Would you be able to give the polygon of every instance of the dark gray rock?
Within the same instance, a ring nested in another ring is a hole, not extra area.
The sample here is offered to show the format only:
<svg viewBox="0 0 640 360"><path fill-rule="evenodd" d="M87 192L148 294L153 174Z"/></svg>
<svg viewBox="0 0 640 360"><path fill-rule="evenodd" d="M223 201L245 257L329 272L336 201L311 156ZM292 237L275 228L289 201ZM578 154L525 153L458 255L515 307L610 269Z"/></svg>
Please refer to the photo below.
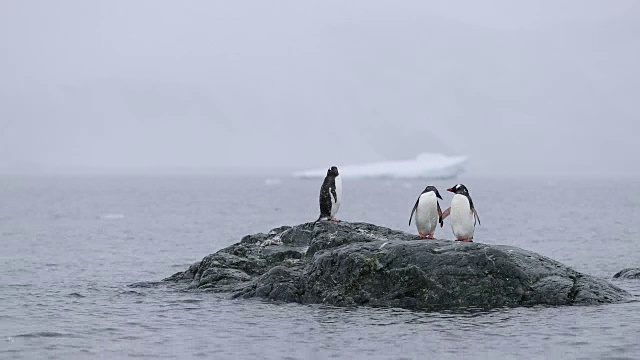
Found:
<svg viewBox="0 0 640 360"><path fill-rule="evenodd" d="M640 268L625 268L617 273L613 276L614 278L627 279L640 279Z"/></svg>
<svg viewBox="0 0 640 360"><path fill-rule="evenodd" d="M264 234L246 235L240 242L208 256L185 271L172 276L166 281L188 281L190 287L228 293L235 298L259 297L278 301L306 303L323 303L341 306L365 305L430 310L470 307L488 308L508 306L592 304L627 301L629 294L603 280L579 273L549 258L515 247L437 240L423 240L413 235L365 223L340 223L321 221L292 227L284 226Z"/></svg>

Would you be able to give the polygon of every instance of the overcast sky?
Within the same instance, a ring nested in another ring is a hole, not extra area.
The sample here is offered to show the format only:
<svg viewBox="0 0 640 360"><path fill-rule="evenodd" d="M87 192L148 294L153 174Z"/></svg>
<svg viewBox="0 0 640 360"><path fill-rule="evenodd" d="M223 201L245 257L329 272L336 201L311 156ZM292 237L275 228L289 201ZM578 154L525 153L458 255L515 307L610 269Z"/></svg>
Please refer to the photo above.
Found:
<svg viewBox="0 0 640 360"><path fill-rule="evenodd" d="M193 168L200 169L224 166L319 167L371 161L414 158L420 151L470 155L468 172L475 175L544 174L638 176L640 113L640 2L635 0L597 1L297 1L172 1L152 0L64 1L2 0L0 4L0 169L74 168L113 169Z"/></svg>

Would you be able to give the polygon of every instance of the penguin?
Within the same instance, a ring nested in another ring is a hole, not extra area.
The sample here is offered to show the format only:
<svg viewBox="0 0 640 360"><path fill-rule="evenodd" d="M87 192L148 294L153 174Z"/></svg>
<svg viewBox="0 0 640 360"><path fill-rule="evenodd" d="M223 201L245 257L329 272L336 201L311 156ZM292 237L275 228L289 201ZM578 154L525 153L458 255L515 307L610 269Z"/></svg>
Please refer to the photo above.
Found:
<svg viewBox="0 0 640 360"><path fill-rule="evenodd" d="M458 184L446 190L455 194L451 202L451 207L444 211L442 218L446 218L449 214L451 217L451 227L454 235L457 241L472 242L476 223L480 225L480 220L468 190L464 184Z"/></svg>
<svg viewBox="0 0 640 360"><path fill-rule="evenodd" d="M442 199L436 187L429 185L424 190L418 198L411 212L409 223L410 226L415 211L415 222L420 238L424 238L435 239L434 232L438 223L443 226L442 212L437 198Z"/></svg>
<svg viewBox="0 0 640 360"><path fill-rule="evenodd" d="M338 168L336 166L332 166L327 172L320 190L319 202L320 206L320 216L317 221L324 220L340 221L335 218L340 206L342 198L342 180L339 174Z"/></svg>

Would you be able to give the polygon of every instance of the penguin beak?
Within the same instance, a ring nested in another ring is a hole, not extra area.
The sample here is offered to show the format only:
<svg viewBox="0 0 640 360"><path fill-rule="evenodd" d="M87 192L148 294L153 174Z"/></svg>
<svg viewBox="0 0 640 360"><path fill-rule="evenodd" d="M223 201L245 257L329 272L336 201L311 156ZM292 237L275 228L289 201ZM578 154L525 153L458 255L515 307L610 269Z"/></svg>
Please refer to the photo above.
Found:
<svg viewBox="0 0 640 360"><path fill-rule="evenodd" d="M448 189L447 190L447 191L452 192L456 191L455 190L453 187Z"/></svg>
<svg viewBox="0 0 640 360"><path fill-rule="evenodd" d="M434 192L436 193L437 198L441 199L442 201L443 199L439 193L438 191Z"/></svg>

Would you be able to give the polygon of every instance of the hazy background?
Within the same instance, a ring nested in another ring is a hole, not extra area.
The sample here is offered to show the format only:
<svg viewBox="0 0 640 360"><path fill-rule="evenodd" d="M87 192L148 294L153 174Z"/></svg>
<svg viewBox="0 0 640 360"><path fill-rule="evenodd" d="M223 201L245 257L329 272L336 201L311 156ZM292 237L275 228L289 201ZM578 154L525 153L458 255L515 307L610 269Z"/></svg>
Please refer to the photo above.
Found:
<svg viewBox="0 0 640 360"><path fill-rule="evenodd" d="M583 175L638 176L640 85L640 1L399 1L96 1L49 1L1 0L0 5L0 172L138 172L207 171L222 167L271 167L302 168L367 161L412 158L421 150L470 155L468 173L476 175Z"/></svg>

